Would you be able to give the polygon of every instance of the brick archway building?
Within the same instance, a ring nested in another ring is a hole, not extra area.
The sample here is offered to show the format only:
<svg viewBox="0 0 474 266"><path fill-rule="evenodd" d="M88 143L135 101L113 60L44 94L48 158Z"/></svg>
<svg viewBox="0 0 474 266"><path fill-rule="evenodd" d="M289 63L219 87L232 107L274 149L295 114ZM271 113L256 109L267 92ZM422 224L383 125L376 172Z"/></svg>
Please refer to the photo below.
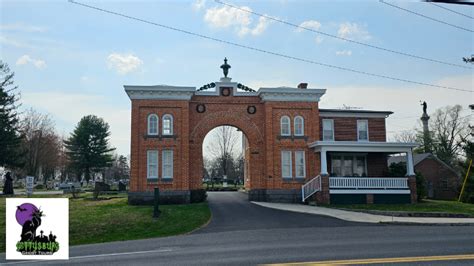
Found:
<svg viewBox="0 0 474 266"><path fill-rule="evenodd" d="M316 199L321 202L344 200L344 195L358 195L354 198L360 199L360 193L354 193L353 187L331 188L329 183L339 182L341 177L331 179L328 165L338 176L349 168L338 168L339 163L347 164L349 156L340 158L340 154L352 154L354 160L351 167L365 176L381 176L386 169L387 154L405 152L411 158L411 148L416 144L385 143L385 118L392 112L336 110L320 110L318 104L326 89L307 89L304 83L295 88L284 87L264 88L254 91L224 76L219 82L211 83L198 90L194 87L160 86L124 86L132 104L131 149L131 172L129 201L132 205L152 201L154 187L159 187L162 200L168 202L190 202L194 192L202 189L202 177L203 161L202 146L204 138L209 131L218 126L229 125L236 127L244 133L247 139L244 155L247 166L245 187L249 192L249 200L297 202L302 200L302 186L311 181L317 186L310 193L316 193ZM405 185L391 189L393 195L413 195L413 178L405 178ZM367 131L367 141L359 142L353 138L359 138L359 125L357 121L366 121ZM327 141L322 137L329 132L323 125L332 120L332 141ZM364 154L366 168L362 171L356 167L359 154ZM362 195L370 202L378 194L375 187ZM407 164L408 177L413 175L413 164ZM369 142L368 131L372 137Z"/></svg>

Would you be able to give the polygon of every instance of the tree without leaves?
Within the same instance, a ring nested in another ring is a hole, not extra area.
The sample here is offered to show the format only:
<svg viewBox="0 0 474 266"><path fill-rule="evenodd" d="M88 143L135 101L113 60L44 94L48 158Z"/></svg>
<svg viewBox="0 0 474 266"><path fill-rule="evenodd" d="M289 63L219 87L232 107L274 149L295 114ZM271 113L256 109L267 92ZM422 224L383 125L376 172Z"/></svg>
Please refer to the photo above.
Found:
<svg viewBox="0 0 474 266"><path fill-rule="evenodd" d="M82 118L69 138L65 142L69 158L73 168L78 172L77 180L83 173L87 183L89 181L91 176L91 172L96 172L110 165L113 160L111 153L116 148L110 148L108 139L110 135L109 126L103 119L93 115L89 115Z"/></svg>
<svg viewBox="0 0 474 266"><path fill-rule="evenodd" d="M433 144L433 151L437 157L449 165L453 166L456 159L463 154L463 145L470 133L469 128L469 121L468 117L461 117L462 108L459 104L454 106L448 106L443 108L437 109L430 120L430 128Z"/></svg>
<svg viewBox="0 0 474 266"><path fill-rule="evenodd" d="M221 126L216 129L213 134L215 144L207 147L208 150L213 158L218 160L221 164L223 175L226 175L229 169L229 165L232 161L235 155L236 147L240 136L237 132L234 127L228 126Z"/></svg>
<svg viewBox="0 0 474 266"><path fill-rule="evenodd" d="M22 144L25 151L25 164L22 170L24 174L32 175L38 177L40 167L43 171L44 183L50 178L54 178L55 171L59 164L62 141L60 137L56 133L54 123L49 115L39 113L32 109L28 109L23 115L23 117L20 123L21 131L23 132L24 138Z"/></svg>
<svg viewBox="0 0 474 266"><path fill-rule="evenodd" d="M17 88L14 84L14 73L11 72L7 64L0 60L0 166L12 167L18 167L23 164L21 146L22 135L20 134L19 125L18 113L17 113L19 97L16 92Z"/></svg>

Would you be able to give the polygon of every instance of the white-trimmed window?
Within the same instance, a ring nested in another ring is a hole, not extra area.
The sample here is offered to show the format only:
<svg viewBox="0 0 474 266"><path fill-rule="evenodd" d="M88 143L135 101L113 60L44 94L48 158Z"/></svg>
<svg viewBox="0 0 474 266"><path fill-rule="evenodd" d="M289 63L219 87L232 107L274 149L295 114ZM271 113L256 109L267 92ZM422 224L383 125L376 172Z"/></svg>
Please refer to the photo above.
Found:
<svg viewBox="0 0 474 266"><path fill-rule="evenodd" d="M287 116L282 116L280 120L281 134L283 136L289 136L291 134L290 123L290 118Z"/></svg>
<svg viewBox="0 0 474 266"><path fill-rule="evenodd" d="M292 178L292 160L291 151L281 151L281 165L282 177L285 178Z"/></svg>
<svg viewBox="0 0 474 266"><path fill-rule="evenodd" d="M147 119L148 121L147 120L148 135L158 135L158 124L159 119L157 115L155 114L150 114Z"/></svg>
<svg viewBox="0 0 474 266"><path fill-rule="evenodd" d="M367 162L366 155L354 155L346 154L342 155L336 154L331 156L331 176L348 177L362 177L367 176Z"/></svg>
<svg viewBox="0 0 474 266"><path fill-rule="evenodd" d="M295 151L295 174L296 178L305 178L305 174L306 170L305 165L305 152L303 151Z"/></svg>
<svg viewBox="0 0 474 266"><path fill-rule="evenodd" d="M165 114L162 119L162 135L173 135L173 116L169 114Z"/></svg>
<svg viewBox="0 0 474 266"><path fill-rule="evenodd" d="M297 136L303 136L304 134L304 118L300 116L296 116L294 119L294 135Z"/></svg>
<svg viewBox="0 0 474 266"><path fill-rule="evenodd" d="M173 150L163 150L162 153L162 179L172 179L173 177Z"/></svg>
<svg viewBox="0 0 474 266"><path fill-rule="evenodd" d="M323 141L334 141L334 120L330 119L324 119L323 118L322 123L323 131L322 129L323 136Z"/></svg>
<svg viewBox="0 0 474 266"><path fill-rule="evenodd" d="M357 131L358 141L368 141L369 138L368 133L368 121L366 120L357 120Z"/></svg>
<svg viewBox="0 0 474 266"><path fill-rule="evenodd" d="M158 177L158 151L156 150L148 150L147 153L147 178L152 179L157 179Z"/></svg>

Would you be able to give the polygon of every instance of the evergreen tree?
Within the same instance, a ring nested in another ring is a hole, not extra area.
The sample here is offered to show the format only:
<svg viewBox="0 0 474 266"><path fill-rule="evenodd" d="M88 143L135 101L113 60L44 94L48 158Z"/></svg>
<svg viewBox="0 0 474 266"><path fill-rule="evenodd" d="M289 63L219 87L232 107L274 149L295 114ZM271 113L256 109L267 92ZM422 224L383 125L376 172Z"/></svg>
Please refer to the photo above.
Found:
<svg viewBox="0 0 474 266"><path fill-rule="evenodd" d="M76 170L79 175L77 178L83 173L87 183L89 182L92 172L100 171L103 168L110 166L113 161L113 157L111 153L116 148L110 148L108 139L110 135L109 126L103 119L93 115L89 115L82 118L69 138L65 142L65 144L72 167Z"/></svg>
<svg viewBox="0 0 474 266"><path fill-rule="evenodd" d="M15 92L18 86L14 86L14 73L11 73L8 65L0 60L0 166L13 167L17 167L22 165L22 154L21 147L22 133L20 135L18 114L17 112L19 96Z"/></svg>

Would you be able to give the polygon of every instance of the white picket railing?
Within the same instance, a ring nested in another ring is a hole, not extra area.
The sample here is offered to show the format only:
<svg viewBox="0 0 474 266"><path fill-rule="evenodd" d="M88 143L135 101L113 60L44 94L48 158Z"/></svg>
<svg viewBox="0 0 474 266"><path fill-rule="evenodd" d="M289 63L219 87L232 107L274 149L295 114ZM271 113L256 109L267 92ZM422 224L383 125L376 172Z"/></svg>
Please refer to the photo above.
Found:
<svg viewBox="0 0 474 266"><path fill-rule="evenodd" d="M321 190L321 176L319 175L313 178L302 186L301 190L302 196L302 202L303 202L312 195L317 192Z"/></svg>
<svg viewBox="0 0 474 266"><path fill-rule="evenodd" d="M343 189L409 189L408 178L398 178L400 177L392 178L383 178L375 177L371 178L363 177L330 177L330 181L329 184L330 188Z"/></svg>

